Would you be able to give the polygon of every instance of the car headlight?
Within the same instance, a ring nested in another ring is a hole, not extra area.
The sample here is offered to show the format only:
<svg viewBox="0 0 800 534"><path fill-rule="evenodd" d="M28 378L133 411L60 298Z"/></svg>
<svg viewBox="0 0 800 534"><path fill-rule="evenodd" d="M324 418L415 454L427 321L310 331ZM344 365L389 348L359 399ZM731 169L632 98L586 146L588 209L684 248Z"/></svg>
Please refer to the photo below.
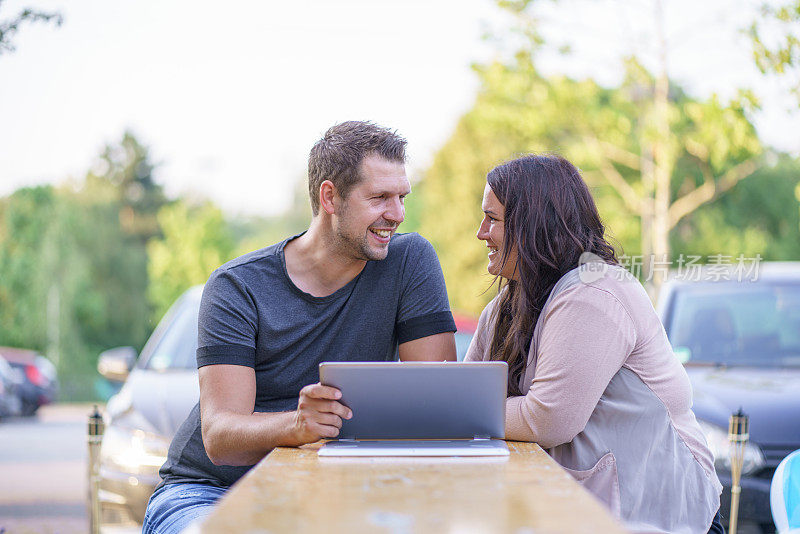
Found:
<svg viewBox="0 0 800 534"><path fill-rule="evenodd" d="M106 427L101 446L101 458L103 462L108 462L124 472L138 474L151 473L158 470L166 459L169 443L161 437L150 434L138 429L131 429L113 425Z"/></svg>
<svg viewBox="0 0 800 534"><path fill-rule="evenodd" d="M729 439L727 429L715 425L702 420L697 420L706 438L710 450L714 458L714 464L716 469L731 472L731 443ZM748 441L745 445L742 469L742 475L746 475L754 472L762 468L765 464L765 459L759 447Z"/></svg>

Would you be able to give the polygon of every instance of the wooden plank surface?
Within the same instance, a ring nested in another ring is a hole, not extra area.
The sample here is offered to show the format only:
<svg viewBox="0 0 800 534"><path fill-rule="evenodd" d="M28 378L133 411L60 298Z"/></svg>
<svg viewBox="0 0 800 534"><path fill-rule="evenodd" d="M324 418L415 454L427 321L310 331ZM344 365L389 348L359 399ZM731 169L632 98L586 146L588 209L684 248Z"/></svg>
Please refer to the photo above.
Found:
<svg viewBox="0 0 800 534"><path fill-rule="evenodd" d="M508 458L318 458L315 447L275 449L231 489L201 526L203 533L333 532L438 533L620 533L625 531L589 493L584 490L536 444L509 442L511 454Z"/></svg>

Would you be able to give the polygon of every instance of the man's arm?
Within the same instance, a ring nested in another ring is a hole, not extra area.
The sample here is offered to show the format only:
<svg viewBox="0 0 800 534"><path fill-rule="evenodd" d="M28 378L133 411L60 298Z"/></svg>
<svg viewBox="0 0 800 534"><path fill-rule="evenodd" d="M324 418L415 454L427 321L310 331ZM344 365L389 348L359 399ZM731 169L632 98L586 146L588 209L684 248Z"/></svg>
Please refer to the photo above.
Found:
<svg viewBox="0 0 800 534"><path fill-rule="evenodd" d="M417 234L409 235L412 249L409 253L410 258L402 272L402 287L397 317L397 328L399 344L399 356L401 361L453 361L457 360L454 333L456 328L449 306L444 277L435 251L429 242Z"/></svg>
<svg viewBox="0 0 800 534"><path fill-rule="evenodd" d="M297 410L289 412L254 412L256 388L255 372L252 368L238 365L210 365L199 368L200 402L203 440L208 456L215 465L251 465L257 463L272 449L279 446L296 446L338 436L343 419L352 418L352 411L337 401L342 396L338 389L317 384L308 385L301 390ZM456 350L453 332L446 332L409 341L399 345L400 359L404 361L456 361Z"/></svg>
<svg viewBox="0 0 800 534"><path fill-rule="evenodd" d="M300 393L297 410L289 412L254 413L256 386L255 371L249 367L237 365L207 365L199 369L200 389L200 402L203 442L208 456L215 465L251 465L257 463L273 448L279 446L296 446L338 436L343 417L348 419L353 416L348 408L335 400L342 396L337 389L316 384L304 387Z"/></svg>
<svg viewBox="0 0 800 534"><path fill-rule="evenodd" d="M405 342L399 345L399 356L401 361L456 361L457 357L454 335L452 332L445 332L420 338Z"/></svg>
<svg viewBox="0 0 800 534"><path fill-rule="evenodd" d="M211 461L217 465L253 465L275 446L295 446L338 435L342 417L349 417L351 411L335 400L341 396L337 390L316 384L307 386L300 391L297 410L289 412L269 413L254 413L256 394L255 357L255 342L258 326L256 307L250 292L242 281L232 272L220 268L211 275L204 290L199 313L197 362L199 369L201 429L204 446Z"/></svg>

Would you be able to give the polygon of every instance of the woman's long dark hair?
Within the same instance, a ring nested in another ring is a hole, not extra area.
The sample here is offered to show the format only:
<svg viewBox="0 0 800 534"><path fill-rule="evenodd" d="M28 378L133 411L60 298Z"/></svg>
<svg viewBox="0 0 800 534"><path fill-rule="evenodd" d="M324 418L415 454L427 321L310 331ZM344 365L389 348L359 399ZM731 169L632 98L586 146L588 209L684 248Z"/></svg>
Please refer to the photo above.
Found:
<svg viewBox="0 0 800 534"><path fill-rule="evenodd" d="M519 281L508 280L500 285L500 296L494 312L494 332L491 348L492 359L508 362L509 367L508 396L524 395L518 384L525 370L533 331L540 313L553 287L560 278L578 265L581 254L591 252L609 264L618 264L614 248L604 237L605 230L590 192L576 167L562 157L555 155L528 155L497 166L486 176L489 186L505 209L504 222L504 238L501 264L505 265L508 258L508 251L516 249L518 257L516 267Z"/></svg>

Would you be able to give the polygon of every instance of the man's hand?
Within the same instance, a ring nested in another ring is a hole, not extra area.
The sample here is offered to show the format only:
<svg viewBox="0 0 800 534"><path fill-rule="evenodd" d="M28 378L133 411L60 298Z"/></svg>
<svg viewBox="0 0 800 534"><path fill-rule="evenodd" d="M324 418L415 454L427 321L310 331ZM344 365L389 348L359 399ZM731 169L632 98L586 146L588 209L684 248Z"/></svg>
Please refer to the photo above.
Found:
<svg viewBox="0 0 800 534"><path fill-rule="evenodd" d="M341 398L341 393L338 389L317 383L306 386L301 390L299 396L298 407L294 414L294 421L292 429L292 433L297 445L314 442L320 439L337 437L342 424L342 419L350 419L353 411L337 401Z"/></svg>

